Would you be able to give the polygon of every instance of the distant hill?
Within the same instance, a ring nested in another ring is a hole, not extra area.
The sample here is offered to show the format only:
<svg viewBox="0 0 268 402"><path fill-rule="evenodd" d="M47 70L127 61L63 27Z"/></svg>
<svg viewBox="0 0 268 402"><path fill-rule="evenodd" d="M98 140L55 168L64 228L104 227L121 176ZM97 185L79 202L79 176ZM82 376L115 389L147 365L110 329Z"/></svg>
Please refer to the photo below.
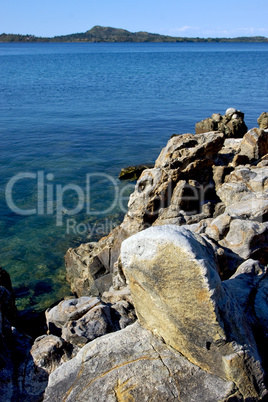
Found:
<svg viewBox="0 0 268 402"><path fill-rule="evenodd" d="M78 33L66 35L50 37L38 37L31 35L9 34L4 33L0 35L0 42L78 42L136 42L140 43L145 42L268 42L268 38L262 36L227 38L201 38L175 37L145 32L135 32L133 33L126 30L109 27L94 26L93 28L83 33Z"/></svg>

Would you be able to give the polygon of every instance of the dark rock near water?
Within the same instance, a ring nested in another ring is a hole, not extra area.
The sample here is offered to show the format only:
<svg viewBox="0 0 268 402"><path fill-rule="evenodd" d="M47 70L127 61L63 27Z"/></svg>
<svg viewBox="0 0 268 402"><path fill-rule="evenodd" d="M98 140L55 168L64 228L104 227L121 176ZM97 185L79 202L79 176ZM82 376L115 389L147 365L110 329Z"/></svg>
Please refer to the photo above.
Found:
<svg viewBox="0 0 268 402"><path fill-rule="evenodd" d="M205 133L211 131L219 131L223 132L226 138L241 138L247 131L247 127L244 121L244 114L240 111L239 111L234 108L228 108L224 116L222 116L219 114L214 114L210 117L205 119L200 122L196 123L195 130L197 134Z"/></svg>
<svg viewBox="0 0 268 402"><path fill-rule="evenodd" d="M119 175L119 179L122 180L127 180L134 181L138 179L143 171L146 169L153 168L154 166L154 164L139 164L141 165L129 166L121 169L121 171Z"/></svg>

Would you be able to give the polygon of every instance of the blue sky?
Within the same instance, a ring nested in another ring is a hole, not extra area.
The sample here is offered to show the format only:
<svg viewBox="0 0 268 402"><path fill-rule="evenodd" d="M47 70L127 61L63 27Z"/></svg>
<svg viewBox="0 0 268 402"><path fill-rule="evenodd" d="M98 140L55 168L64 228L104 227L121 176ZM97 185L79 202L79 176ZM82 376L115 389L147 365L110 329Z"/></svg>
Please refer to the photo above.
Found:
<svg viewBox="0 0 268 402"><path fill-rule="evenodd" d="M109 26L126 29L134 32L142 30L155 33L167 34L173 36L206 37L210 36L215 37L253 36L259 35L268 37L268 0L227 0L223 1L201 0L96 0L10 0L1 3L0 12L0 32L10 33L33 34L39 36L50 36L87 31L95 25Z"/></svg>

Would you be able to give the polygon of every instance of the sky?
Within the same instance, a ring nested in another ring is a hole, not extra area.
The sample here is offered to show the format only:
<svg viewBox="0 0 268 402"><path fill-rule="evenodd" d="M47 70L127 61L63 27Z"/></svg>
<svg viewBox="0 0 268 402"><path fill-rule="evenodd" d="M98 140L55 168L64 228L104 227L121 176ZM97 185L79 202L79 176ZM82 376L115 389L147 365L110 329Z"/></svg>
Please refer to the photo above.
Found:
<svg viewBox="0 0 268 402"><path fill-rule="evenodd" d="M68 34L87 31L96 25L107 26L126 29L132 32L143 31L174 36L205 37L268 36L268 0L217 0L134 0L80 0L13 0L3 1L0 5L0 33L9 33L32 34L38 36L51 36Z"/></svg>

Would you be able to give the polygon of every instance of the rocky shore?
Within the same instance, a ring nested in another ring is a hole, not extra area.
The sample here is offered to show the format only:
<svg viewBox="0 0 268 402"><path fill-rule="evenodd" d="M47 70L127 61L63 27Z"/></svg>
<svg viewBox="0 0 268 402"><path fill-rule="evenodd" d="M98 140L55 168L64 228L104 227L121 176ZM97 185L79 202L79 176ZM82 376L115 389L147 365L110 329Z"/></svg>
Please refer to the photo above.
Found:
<svg viewBox="0 0 268 402"><path fill-rule="evenodd" d="M216 114L196 124L196 134L173 135L163 149L152 168L140 167L142 172L130 197L127 212L122 223L98 243L88 243L67 251L65 258L67 277L76 298L64 300L46 312L47 333L33 340L16 329L16 307L9 276L4 270L0 270L0 400L11 401L165 401L249 401L268 400L268 359L267 352L268 330L268 222L268 113L263 113L258 119L259 128L247 129L243 113L230 107L223 116Z"/></svg>

